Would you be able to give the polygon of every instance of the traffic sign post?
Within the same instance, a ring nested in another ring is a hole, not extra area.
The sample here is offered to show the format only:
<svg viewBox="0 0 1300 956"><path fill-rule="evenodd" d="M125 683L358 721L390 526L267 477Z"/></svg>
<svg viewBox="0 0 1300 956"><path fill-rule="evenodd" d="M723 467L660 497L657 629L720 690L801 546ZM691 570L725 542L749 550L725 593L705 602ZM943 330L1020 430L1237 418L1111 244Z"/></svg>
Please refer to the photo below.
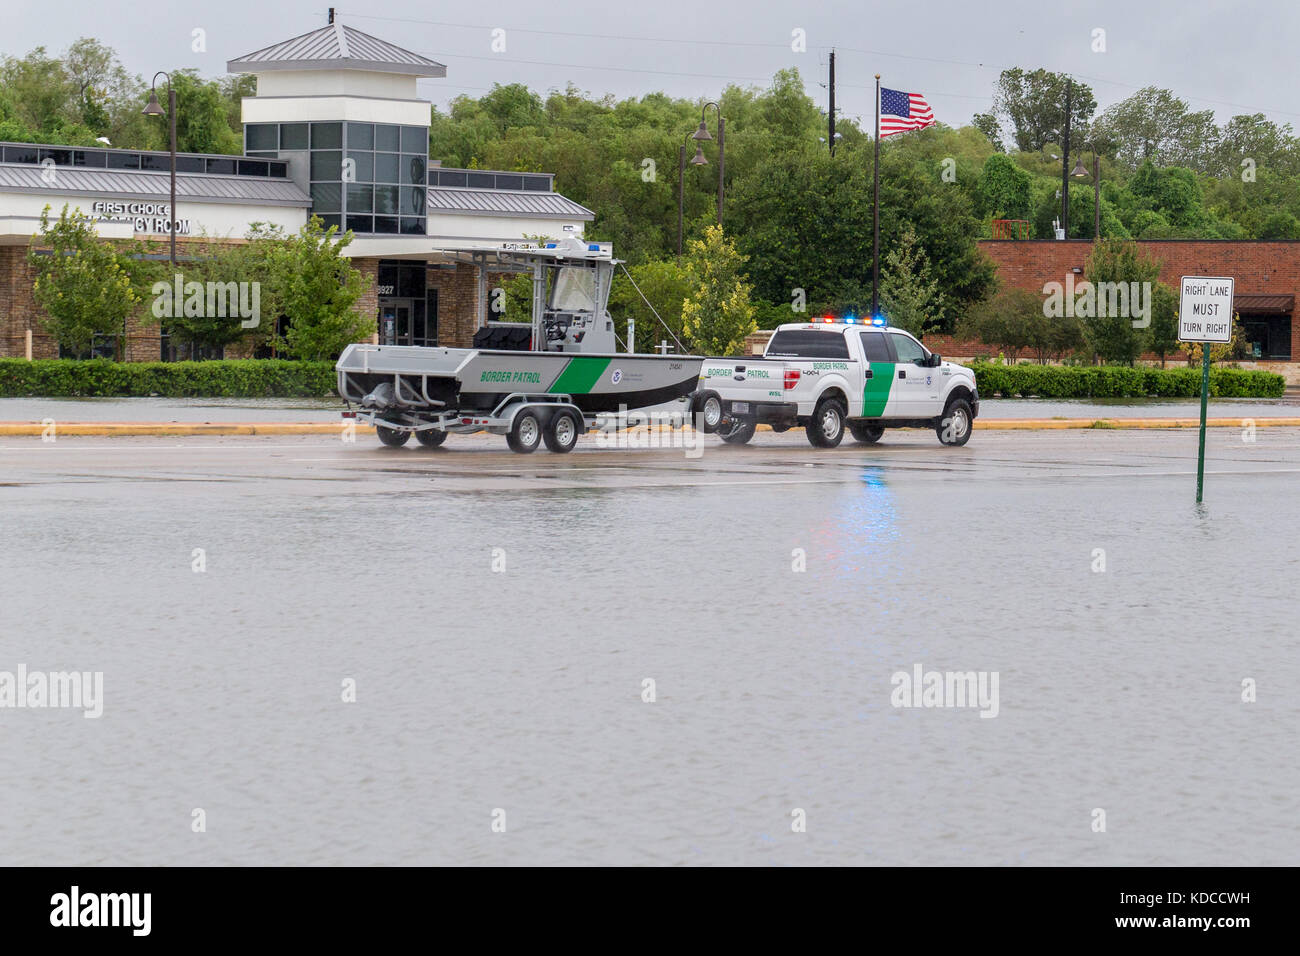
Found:
<svg viewBox="0 0 1300 956"><path fill-rule="evenodd" d="M1196 500L1199 505L1202 501L1211 344L1227 344L1232 339L1234 278L1185 276L1181 280L1178 340L1184 342L1202 344L1203 355Z"/></svg>

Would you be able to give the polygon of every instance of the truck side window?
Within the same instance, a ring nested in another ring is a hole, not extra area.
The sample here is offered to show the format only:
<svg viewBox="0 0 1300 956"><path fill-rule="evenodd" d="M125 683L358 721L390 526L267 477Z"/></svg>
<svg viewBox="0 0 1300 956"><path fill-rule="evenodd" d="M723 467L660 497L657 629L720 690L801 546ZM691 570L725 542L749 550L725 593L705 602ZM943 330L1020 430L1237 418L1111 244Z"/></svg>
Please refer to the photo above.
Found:
<svg viewBox="0 0 1300 956"><path fill-rule="evenodd" d="M925 350L919 343L906 334L892 333L894 346L900 363L906 363L921 364L925 358Z"/></svg>
<svg viewBox="0 0 1300 956"><path fill-rule="evenodd" d="M864 354L868 362L873 363L877 362L888 363L893 361L883 332L877 331L865 331L860 333Z"/></svg>
<svg viewBox="0 0 1300 956"><path fill-rule="evenodd" d="M773 337L766 351L766 356L770 358L782 357L803 358L848 359L850 354L843 333L817 330L788 329L778 331Z"/></svg>

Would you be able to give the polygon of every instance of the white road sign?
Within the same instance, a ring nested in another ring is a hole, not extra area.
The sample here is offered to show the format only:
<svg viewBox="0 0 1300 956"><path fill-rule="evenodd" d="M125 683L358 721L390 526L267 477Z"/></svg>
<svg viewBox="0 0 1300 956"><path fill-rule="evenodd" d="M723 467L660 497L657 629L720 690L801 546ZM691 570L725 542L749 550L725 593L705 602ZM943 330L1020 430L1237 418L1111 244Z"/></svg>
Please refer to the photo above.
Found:
<svg viewBox="0 0 1300 956"><path fill-rule="evenodd" d="M1179 318L1179 340L1187 342L1229 343L1232 335L1234 278L1221 277L1182 276Z"/></svg>

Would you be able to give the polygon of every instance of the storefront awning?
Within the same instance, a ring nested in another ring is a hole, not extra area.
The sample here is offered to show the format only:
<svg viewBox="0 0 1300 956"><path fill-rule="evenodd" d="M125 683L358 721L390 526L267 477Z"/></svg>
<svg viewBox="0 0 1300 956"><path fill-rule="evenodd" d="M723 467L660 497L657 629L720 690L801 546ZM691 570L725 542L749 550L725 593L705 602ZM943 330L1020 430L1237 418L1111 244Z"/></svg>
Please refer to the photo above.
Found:
<svg viewBox="0 0 1300 956"><path fill-rule="evenodd" d="M1295 294L1245 294L1239 293L1234 295L1233 308L1238 314L1289 314L1294 311Z"/></svg>

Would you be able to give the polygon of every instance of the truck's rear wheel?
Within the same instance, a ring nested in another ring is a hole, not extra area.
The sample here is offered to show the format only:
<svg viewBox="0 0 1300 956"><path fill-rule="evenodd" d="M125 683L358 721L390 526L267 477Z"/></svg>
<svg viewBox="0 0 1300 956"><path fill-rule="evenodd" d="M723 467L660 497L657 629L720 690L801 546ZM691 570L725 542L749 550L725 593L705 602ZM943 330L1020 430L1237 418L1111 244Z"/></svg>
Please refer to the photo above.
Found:
<svg viewBox="0 0 1300 956"><path fill-rule="evenodd" d="M444 443L447 437L447 432L440 429L424 429L415 433L417 441L424 447L428 448L432 448L440 446Z"/></svg>
<svg viewBox="0 0 1300 956"><path fill-rule="evenodd" d="M857 442L869 444L873 444L878 442L884 434L884 428L880 426L859 424L850 424L849 429L853 437Z"/></svg>
<svg viewBox="0 0 1300 956"><path fill-rule="evenodd" d="M957 446L965 445L969 440L972 429L973 415L970 403L963 398L956 398L950 402L936 425L936 433L941 443L946 445Z"/></svg>
<svg viewBox="0 0 1300 956"><path fill-rule="evenodd" d="M723 416L722 401L716 392L709 390L698 394L694 404L694 412L702 416L703 431L708 434L717 432Z"/></svg>
<svg viewBox="0 0 1300 956"><path fill-rule="evenodd" d="M404 445L409 441L411 435L410 431L394 429L383 426L376 426L376 433L382 444L389 447L400 447Z"/></svg>
<svg viewBox="0 0 1300 956"><path fill-rule="evenodd" d="M543 429L537 413L529 408L519 412L515 417L510 430L507 435L507 443L512 451L525 454L534 452L542 441Z"/></svg>
<svg viewBox="0 0 1300 956"><path fill-rule="evenodd" d="M567 453L573 450L583 429L578 414L565 408L554 413L544 429L543 437L548 449L556 453Z"/></svg>
<svg viewBox="0 0 1300 956"><path fill-rule="evenodd" d="M838 446L842 439L845 428L845 410L843 405L838 399L824 398L817 405L811 418L807 423L806 430L810 443L816 447L831 448Z"/></svg>
<svg viewBox="0 0 1300 956"><path fill-rule="evenodd" d="M752 420L736 422L729 426L724 425L717 432L724 442L736 445L743 445L750 441L756 430L756 421Z"/></svg>

